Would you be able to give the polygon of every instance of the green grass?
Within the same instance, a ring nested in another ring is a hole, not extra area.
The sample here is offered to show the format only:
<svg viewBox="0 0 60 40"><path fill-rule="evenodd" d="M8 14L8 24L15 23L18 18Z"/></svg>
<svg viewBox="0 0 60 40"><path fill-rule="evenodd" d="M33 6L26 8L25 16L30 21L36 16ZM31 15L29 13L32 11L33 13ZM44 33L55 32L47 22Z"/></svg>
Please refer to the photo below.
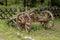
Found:
<svg viewBox="0 0 60 40"><path fill-rule="evenodd" d="M52 30L46 30L42 27L41 27L40 23L32 23L32 25L34 29L30 29L32 30L28 33L24 30L18 31L20 30L16 30L18 29L7 25L6 22L7 21L1 20L0 21L0 40L28 40L23 38L26 36L29 36L35 39L36 40L60 40L60 19L56 19L55 21L55 25L54 28L56 29Z"/></svg>

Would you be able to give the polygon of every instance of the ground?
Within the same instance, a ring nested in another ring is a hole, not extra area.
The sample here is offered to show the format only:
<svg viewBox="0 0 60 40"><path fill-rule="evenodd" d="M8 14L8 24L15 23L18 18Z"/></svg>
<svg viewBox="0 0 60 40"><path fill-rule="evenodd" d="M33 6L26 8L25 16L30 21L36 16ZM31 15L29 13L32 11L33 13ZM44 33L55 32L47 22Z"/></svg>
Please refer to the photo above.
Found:
<svg viewBox="0 0 60 40"><path fill-rule="evenodd" d="M31 37L36 40L60 40L60 19L55 19L55 21L54 30L46 30L42 27L41 26L39 23L33 23L32 25L34 29L32 29L28 34L26 31L22 30L21 31L17 30L18 29L7 25L5 21L4 20L0 20L0 40L28 40L23 37Z"/></svg>

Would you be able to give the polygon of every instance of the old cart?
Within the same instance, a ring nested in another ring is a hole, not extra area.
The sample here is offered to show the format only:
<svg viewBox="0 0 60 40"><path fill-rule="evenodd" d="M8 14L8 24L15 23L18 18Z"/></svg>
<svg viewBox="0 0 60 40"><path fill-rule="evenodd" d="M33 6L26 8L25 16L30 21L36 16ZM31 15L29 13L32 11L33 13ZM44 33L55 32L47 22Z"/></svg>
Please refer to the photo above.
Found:
<svg viewBox="0 0 60 40"><path fill-rule="evenodd" d="M39 12L41 13L39 13L32 9L28 10L29 11L19 13L19 16L18 14L16 18L11 18L8 23L13 25L17 26L17 27L19 30L23 28L28 32L29 30L30 32L31 27L31 23L34 22L40 22L45 29L49 29L53 27L54 25L54 18L53 14L49 11L48 10L40 11Z"/></svg>

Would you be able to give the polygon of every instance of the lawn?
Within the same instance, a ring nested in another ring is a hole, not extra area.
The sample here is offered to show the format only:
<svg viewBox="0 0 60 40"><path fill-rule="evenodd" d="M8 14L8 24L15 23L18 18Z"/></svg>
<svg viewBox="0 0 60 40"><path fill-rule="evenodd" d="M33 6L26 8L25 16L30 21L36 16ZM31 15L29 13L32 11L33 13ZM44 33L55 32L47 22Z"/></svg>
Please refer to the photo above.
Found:
<svg viewBox="0 0 60 40"><path fill-rule="evenodd" d="M32 25L34 29L30 29L32 30L28 33L24 30L18 31L20 30L16 30L18 29L7 25L5 21L4 20L0 20L0 40L29 40L24 37L30 37L35 40L60 40L60 29L59 31L60 27L60 19L55 19L55 21L54 30L46 30L42 27L41 27L40 23L33 23Z"/></svg>

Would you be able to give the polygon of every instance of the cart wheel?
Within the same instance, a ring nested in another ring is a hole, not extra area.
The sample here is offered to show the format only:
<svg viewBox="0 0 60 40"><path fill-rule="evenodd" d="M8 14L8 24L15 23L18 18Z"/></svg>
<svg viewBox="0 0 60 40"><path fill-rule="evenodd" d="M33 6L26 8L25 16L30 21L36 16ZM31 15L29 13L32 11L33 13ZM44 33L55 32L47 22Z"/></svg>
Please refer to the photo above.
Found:
<svg viewBox="0 0 60 40"><path fill-rule="evenodd" d="M27 14L29 13L23 12L19 14L18 17L22 24L21 27L25 29L27 32L30 31L31 27L31 19L29 15ZM22 15L26 16L24 17L20 16ZM25 23L22 22L25 21ZM19 24L19 23L18 22L18 24Z"/></svg>
<svg viewBox="0 0 60 40"><path fill-rule="evenodd" d="M49 11L45 10L46 11L42 11L41 14L42 18L47 22L43 22L42 26L43 25L46 29L51 29L54 25L54 18L53 14Z"/></svg>

